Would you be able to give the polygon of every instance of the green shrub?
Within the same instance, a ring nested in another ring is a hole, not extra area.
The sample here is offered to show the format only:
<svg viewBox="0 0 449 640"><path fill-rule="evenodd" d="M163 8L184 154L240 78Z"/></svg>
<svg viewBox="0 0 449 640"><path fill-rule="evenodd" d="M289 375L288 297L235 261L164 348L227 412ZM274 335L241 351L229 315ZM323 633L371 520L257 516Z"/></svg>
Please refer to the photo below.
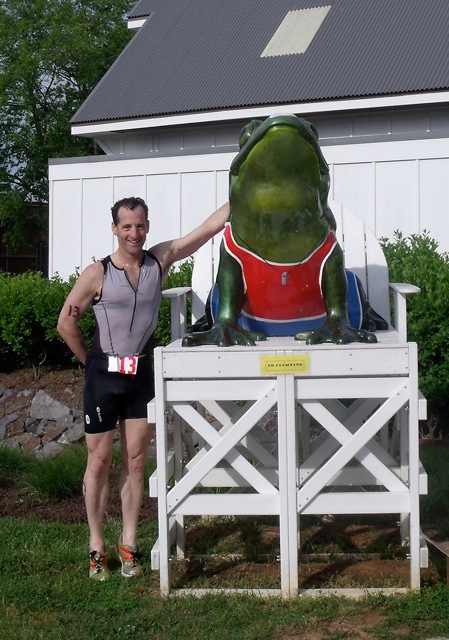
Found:
<svg viewBox="0 0 449 640"><path fill-rule="evenodd" d="M180 287L191 286L192 273L194 262L192 257L187 260L176 267L172 268L169 272L163 288L166 289ZM154 335L158 345L167 345L171 340L170 300L164 299L161 304L158 325ZM191 312L191 302L189 298L187 301L187 322L190 322Z"/></svg>
<svg viewBox="0 0 449 640"><path fill-rule="evenodd" d="M0 281L0 298L2 302L0 321L2 360L14 366L26 364L31 364L36 368L46 359L56 342L55 332L52 325L52 319L56 317L64 297L65 292L62 282L56 281L52 283L39 272L28 272L21 275L1 274Z"/></svg>
<svg viewBox="0 0 449 640"><path fill-rule="evenodd" d="M428 427L431 435L448 435L447 417L449 413L449 254L438 252L438 243L426 233L405 238L397 231L393 241L381 240L389 268L389 278L391 282L408 282L421 288L421 294L407 296L408 339L417 343L419 351L419 387L428 400Z"/></svg>
<svg viewBox="0 0 449 640"><path fill-rule="evenodd" d="M0 323L0 356L3 368L14 368L18 366L32 365L38 378L40 366L44 361L58 362L70 361L68 349L61 348L61 340L56 329L59 312L76 277L76 273L65 283L58 275L49 280L39 272L28 272L18 275L1 272L0 277L0 298L1 302ZM88 314L80 321L80 328L87 338L92 334L93 322L92 314Z"/></svg>

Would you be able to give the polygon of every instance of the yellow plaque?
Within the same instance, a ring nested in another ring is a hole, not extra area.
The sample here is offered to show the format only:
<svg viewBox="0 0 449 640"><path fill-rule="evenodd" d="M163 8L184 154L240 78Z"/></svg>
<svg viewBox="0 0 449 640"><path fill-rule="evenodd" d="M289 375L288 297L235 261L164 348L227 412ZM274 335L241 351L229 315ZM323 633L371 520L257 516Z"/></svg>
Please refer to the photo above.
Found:
<svg viewBox="0 0 449 640"><path fill-rule="evenodd" d="M310 356L307 354L298 354L296 355L287 355L265 356L261 356L261 373L267 375L294 374L304 374L310 372Z"/></svg>

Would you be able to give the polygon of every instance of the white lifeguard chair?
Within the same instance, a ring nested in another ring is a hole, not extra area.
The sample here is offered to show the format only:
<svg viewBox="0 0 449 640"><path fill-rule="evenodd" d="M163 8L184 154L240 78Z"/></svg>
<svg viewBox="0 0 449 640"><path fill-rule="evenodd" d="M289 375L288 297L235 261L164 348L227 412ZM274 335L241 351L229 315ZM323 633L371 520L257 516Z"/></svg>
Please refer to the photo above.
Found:
<svg viewBox="0 0 449 640"><path fill-rule="evenodd" d="M427 565L427 548L420 530L419 495L427 492L427 478L419 460L418 420L426 418L426 404L418 389L417 345L407 341L406 295L420 290L410 284L389 284L386 261L378 241L361 219L337 203L330 203L337 221L337 235L344 252L346 268L353 270L362 282L372 307L390 321L390 291L394 299L394 321L388 330L377 332L378 344L308 345L292 338L270 338L254 347L228 347L202 346L184 349L179 338L167 346L155 348L155 399L148 405L149 420L156 423L157 469L150 479L150 495L158 498L159 537L152 551L152 569L159 569L161 593L207 593L207 589L172 589L170 563L173 554L182 559L186 554L184 523L186 516L275 516L279 517L280 555L280 589L254 589L258 595L281 595L288 598L318 590L299 590L299 546L301 516L308 514L398 514L403 544L408 547L410 570L410 589L420 589L420 568ZM202 249L195 262L191 296L195 320L204 313L204 302L216 275L219 239ZM165 293L174 300L173 328L179 337L185 332L185 314L182 310L188 288ZM397 592L408 588L338 589L332 592L357 597L370 591ZM268 433L260 427L260 420L275 408L277 417L277 433ZM173 416L173 448L168 445L167 415ZM196 450L182 437L191 432L200 444ZM311 421L320 428L311 434Z"/></svg>

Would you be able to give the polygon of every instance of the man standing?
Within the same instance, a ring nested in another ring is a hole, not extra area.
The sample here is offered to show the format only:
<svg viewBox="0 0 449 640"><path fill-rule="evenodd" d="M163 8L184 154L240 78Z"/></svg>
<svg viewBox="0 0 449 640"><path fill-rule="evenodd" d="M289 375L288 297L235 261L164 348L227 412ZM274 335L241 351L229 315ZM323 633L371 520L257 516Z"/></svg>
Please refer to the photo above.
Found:
<svg viewBox="0 0 449 640"><path fill-rule="evenodd" d="M120 493L122 506L123 529L114 551L121 562L121 574L126 577L136 577L143 573L137 540L137 526L143 495L143 476L151 430L147 420L147 403L154 397L154 383L149 343L157 323L163 281L173 263L189 256L223 228L229 214L229 204L224 205L186 236L160 243L147 251L143 249L149 229L148 207L141 198L130 197L118 201L112 208L112 231L118 242L118 249L108 257L85 268L66 299L58 320L58 331L70 349L85 366L84 401L85 432L88 455L83 486L90 537L90 578L102 581L111 577L103 532L103 524L109 491L109 470L111 465L115 427L119 420L121 455ZM77 324L91 304L94 310L96 326L92 344L89 351Z"/></svg>

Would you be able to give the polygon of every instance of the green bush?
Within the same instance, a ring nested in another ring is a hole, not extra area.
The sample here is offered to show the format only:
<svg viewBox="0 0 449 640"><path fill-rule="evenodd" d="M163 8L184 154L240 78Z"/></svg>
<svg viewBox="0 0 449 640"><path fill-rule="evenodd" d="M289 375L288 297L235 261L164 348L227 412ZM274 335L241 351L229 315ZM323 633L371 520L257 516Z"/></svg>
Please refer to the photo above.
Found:
<svg viewBox="0 0 449 640"><path fill-rule="evenodd" d="M163 288L166 289L180 287L191 286L192 275L194 260L192 257L187 260L176 267L172 268L169 272ZM170 300L164 299L161 304L158 325L154 335L158 345L167 345L171 340ZM187 309L188 323L191 315L191 303L190 298L187 301Z"/></svg>
<svg viewBox="0 0 449 640"><path fill-rule="evenodd" d="M438 251L438 243L426 233L405 238L397 231L393 241L381 240L389 268L389 278L391 282L408 282L421 288L421 294L411 295L407 298L408 339L417 343L419 351L419 380L420 388L428 401L428 427L430 435L448 435L447 419L449 412L449 255Z"/></svg>
<svg viewBox="0 0 449 640"><path fill-rule="evenodd" d="M0 273L0 298L1 302L0 323L0 356L3 368L14 368L18 366L32 365L38 377L40 366L46 359L50 362L62 362L70 357L67 349L61 349L61 340L56 329L59 312L76 277L76 273L67 283L58 276L48 279L40 272L27 272L19 275ZM91 333L93 325L92 318L89 314L80 322L80 328L87 338Z"/></svg>
<svg viewBox="0 0 449 640"><path fill-rule="evenodd" d="M13 367L31 363L36 370L56 346L55 321L65 296L66 290L60 280L49 281L39 272L28 272L20 275L0 274L0 296L1 302L0 327L2 358L3 363Z"/></svg>

